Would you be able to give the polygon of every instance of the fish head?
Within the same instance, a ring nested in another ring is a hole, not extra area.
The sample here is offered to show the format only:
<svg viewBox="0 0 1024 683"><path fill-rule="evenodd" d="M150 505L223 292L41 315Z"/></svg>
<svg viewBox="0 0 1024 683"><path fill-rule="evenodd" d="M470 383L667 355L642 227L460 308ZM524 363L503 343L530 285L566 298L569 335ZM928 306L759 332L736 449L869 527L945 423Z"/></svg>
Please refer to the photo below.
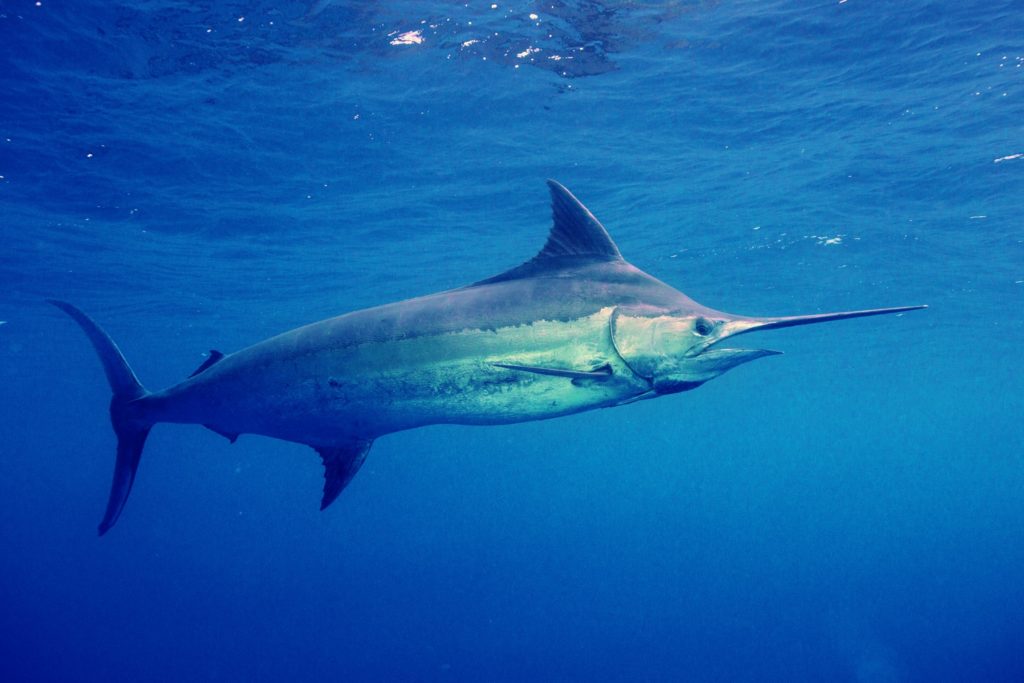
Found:
<svg viewBox="0 0 1024 683"><path fill-rule="evenodd" d="M673 311L641 306L616 308L611 317L611 337L616 350L631 371L650 382L655 394L671 394L694 389L735 367L760 358L782 354L776 350L740 348L724 343L744 333L861 317L900 313L926 307L912 306L769 318L742 316L721 312L696 305Z"/></svg>

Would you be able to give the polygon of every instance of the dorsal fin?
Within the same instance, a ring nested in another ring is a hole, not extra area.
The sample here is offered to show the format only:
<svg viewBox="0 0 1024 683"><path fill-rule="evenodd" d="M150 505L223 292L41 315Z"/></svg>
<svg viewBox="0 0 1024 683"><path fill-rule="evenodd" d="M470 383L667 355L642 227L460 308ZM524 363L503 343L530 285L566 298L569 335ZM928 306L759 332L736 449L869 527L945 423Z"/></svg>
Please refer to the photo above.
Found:
<svg viewBox="0 0 1024 683"><path fill-rule="evenodd" d="M553 225L544 248L535 256L534 261L565 256L589 256L599 260L622 260L621 254L606 230L594 215L566 188L555 180L547 181L551 193L552 201Z"/></svg>
<svg viewBox="0 0 1024 683"><path fill-rule="evenodd" d="M211 349L208 357L204 361L188 378L194 377L203 372L222 359L223 359L225 354L219 351Z"/></svg>
<svg viewBox="0 0 1024 683"><path fill-rule="evenodd" d="M547 183L551 192L553 223L545 245L535 257L519 266L503 273L471 285L475 286L533 276L548 270L563 266L570 262L575 263L588 260L599 261L623 261L622 255L604 227L592 213L566 188L555 180L548 179Z"/></svg>

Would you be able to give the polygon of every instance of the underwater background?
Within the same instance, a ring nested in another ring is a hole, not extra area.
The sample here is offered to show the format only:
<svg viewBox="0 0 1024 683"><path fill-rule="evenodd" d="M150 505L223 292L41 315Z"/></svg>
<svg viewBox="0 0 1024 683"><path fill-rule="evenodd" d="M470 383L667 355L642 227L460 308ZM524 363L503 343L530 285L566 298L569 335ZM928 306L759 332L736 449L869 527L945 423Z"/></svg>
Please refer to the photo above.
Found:
<svg viewBox="0 0 1024 683"><path fill-rule="evenodd" d="M580 681L1022 681L1024 669L1024 4L1014 1L350 2L2 1L0 9L0 678L6 681ZM441 426L384 436L338 502L319 513L322 468L311 448L249 435L233 444L198 426L158 425L151 434L126 511L110 534L96 538L114 463L107 382L87 339L46 298L73 300L106 327L148 388L161 388L186 378L213 348L230 352L290 328L340 313L466 284L514 266L537 253L550 224L546 177L563 182L602 220L628 260L709 307L753 316L925 304L926 311L766 333L758 341L787 355L745 366L693 392L550 421L491 428Z"/></svg>

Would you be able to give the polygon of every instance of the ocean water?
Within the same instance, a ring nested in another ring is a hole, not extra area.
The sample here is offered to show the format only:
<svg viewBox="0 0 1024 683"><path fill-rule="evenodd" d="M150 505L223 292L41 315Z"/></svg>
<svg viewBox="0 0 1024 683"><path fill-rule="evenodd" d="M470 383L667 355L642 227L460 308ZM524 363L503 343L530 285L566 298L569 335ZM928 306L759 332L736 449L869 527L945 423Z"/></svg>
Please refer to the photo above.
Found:
<svg viewBox="0 0 1024 683"><path fill-rule="evenodd" d="M0 678L6 681L1022 681L1024 668L1024 9L1020 2L715 1L373 2L67 2L0 1ZM233 444L197 426L158 425L150 436L131 498L116 528L96 538L115 452L104 373L81 332L43 299L73 300L105 326L150 389L181 381L214 349L229 352L315 319L478 281L530 258L542 246L550 219L545 178L560 179L602 220L628 260L708 306L753 316L923 304L927 311L765 333L757 340L787 355L743 366L693 392L560 419L499 427L436 426L379 438L360 474L330 509L318 512L322 467L307 447L250 435Z"/></svg>

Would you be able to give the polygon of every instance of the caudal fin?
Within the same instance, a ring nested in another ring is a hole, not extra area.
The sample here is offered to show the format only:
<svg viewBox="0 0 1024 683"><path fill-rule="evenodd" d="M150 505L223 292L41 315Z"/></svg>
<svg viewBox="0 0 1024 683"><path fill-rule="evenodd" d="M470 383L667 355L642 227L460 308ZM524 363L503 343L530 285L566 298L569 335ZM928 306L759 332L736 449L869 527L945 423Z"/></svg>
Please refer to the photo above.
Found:
<svg viewBox="0 0 1024 683"><path fill-rule="evenodd" d="M111 528L118 518L128 498L146 439L152 424L140 418L140 411L131 405L148 394L138 380L116 345L107 333L85 313L69 303L57 300L47 301L69 315L84 331L99 356L113 394L110 406L111 419L118 443L112 484L106 511L98 529L101 536Z"/></svg>

